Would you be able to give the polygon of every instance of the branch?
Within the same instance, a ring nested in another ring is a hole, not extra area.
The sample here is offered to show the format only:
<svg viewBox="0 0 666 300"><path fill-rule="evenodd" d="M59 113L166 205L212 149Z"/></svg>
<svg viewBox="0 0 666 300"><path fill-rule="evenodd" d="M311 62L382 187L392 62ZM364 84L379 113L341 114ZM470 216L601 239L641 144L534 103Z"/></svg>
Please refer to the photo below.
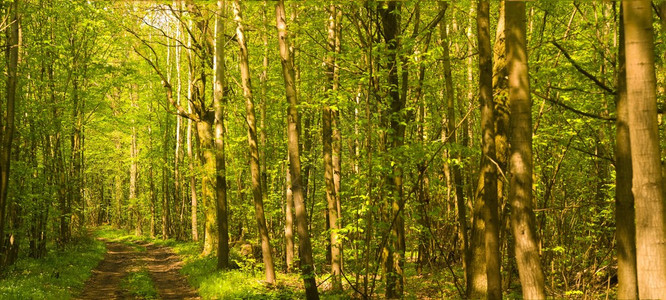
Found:
<svg viewBox="0 0 666 300"><path fill-rule="evenodd" d="M588 117L601 120L610 121L616 121L616 117L606 117L589 113L581 111L565 104L555 99L551 98L550 98L535 91L531 92L540 98L541 98L553 104L557 105L570 111L577 114Z"/></svg>
<svg viewBox="0 0 666 300"><path fill-rule="evenodd" d="M154 70L161 79L162 83L166 90L166 95L168 103L176 109L176 114L194 121L198 123L201 119L199 115L186 111L182 106L173 99L173 90L171 85L167 79L154 62L148 58L142 53L135 48L137 47L132 46L134 52L146 61ZM155 53L154 49L144 40L139 38L144 44L150 48L153 53ZM137 35L129 30L128 30L132 33Z"/></svg>
<svg viewBox="0 0 666 300"><path fill-rule="evenodd" d="M572 58L561 45L554 41L551 41L552 44L559 49L562 53L567 59L574 67L576 69L585 76L589 79L591 80L598 86L604 90L608 93L615 96L616 92L615 91L603 83L593 75L588 72L575 62Z"/></svg>

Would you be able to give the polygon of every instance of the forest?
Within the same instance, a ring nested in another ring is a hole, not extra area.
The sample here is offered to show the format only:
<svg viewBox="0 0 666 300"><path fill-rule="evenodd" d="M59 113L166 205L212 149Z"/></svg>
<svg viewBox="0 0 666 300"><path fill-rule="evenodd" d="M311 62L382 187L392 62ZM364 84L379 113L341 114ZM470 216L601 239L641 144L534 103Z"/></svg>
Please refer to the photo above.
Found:
<svg viewBox="0 0 666 300"><path fill-rule="evenodd" d="M547 299L657 299L666 297L666 47L666 0L584 1L466 0L248 1L236 0L196 1L0 0L0 287L1 299Z"/></svg>

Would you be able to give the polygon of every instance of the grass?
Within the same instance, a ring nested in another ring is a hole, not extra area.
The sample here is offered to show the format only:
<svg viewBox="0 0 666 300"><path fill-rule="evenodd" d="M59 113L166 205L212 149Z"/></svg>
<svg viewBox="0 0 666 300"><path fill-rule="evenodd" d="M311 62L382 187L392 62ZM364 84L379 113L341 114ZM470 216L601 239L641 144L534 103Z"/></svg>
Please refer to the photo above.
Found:
<svg viewBox="0 0 666 300"><path fill-rule="evenodd" d="M253 261L244 259L232 249L231 260L241 267L237 269L221 271L216 270L216 259L215 255L201 256L201 247L198 243L188 242L186 243L177 243L171 248L183 259L184 265L180 272L187 277L190 284L197 289L202 299L296 299L305 297L299 287L300 282L297 274L277 274L278 285L269 286L264 283L264 274L262 269L255 265Z"/></svg>
<svg viewBox="0 0 666 300"><path fill-rule="evenodd" d="M46 257L41 259L21 258L4 272L0 281L0 299L68 299L82 290L85 282L90 276L92 269L96 267L103 257L106 250L103 242L88 237L84 237L69 244L62 250L50 250Z"/></svg>
<svg viewBox="0 0 666 300"><path fill-rule="evenodd" d="M154 286L153 282L148 271L145 268L138 271L129 273L123 280L120 287L127 291L132 297L139 299L158 299L158 293Z"/></svg>

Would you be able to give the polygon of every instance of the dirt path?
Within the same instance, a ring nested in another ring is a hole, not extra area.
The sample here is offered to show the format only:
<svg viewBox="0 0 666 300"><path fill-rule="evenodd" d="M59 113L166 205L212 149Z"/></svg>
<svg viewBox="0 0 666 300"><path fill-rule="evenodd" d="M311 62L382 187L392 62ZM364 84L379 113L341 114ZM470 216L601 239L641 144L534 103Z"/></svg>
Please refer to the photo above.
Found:
<svg viewBox="0 0 666 300"><path fill-rule="evenodd" d="M104 258L93 272L92 276L86 283L83 291L76 299L130 299L135 298L120 286L122 281L130 272L140 270L143 266L147 269L159 295L159 299L199 299L196 291L189 286L186 280L178 271L181 267L182 263L178 257L169 248L152 244L143 244L135 246L111 241L103 240L106 244L107 252ZM145 247L146 251L139 251L137 247Z"/></svg>

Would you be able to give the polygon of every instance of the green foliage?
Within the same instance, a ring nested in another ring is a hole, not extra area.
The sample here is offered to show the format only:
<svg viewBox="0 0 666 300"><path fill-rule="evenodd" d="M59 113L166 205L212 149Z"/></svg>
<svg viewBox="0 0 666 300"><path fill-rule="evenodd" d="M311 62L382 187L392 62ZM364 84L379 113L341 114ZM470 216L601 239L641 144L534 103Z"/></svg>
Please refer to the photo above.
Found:
<svg viewBox="0 0 666 300"><path fill-rule="evenodd" d="M0 298L5 299L67 299L77 294L83 288L84 282L91 276L91 271L103 258L105 251L104 243L90 238L83 238L67 245L64 250L51 250L45 258L39 259L26 258L20 259L6 271L2 275L0 282Z"/></svg>

